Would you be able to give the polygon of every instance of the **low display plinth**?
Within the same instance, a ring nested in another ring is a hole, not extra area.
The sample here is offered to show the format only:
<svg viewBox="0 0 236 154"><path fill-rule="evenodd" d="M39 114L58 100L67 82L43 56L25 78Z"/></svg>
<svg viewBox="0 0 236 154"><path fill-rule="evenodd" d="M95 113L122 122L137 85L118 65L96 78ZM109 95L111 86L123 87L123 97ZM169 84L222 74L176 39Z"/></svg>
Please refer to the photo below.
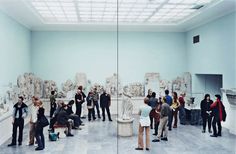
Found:
<svg viewBox="0 0 236 154"><path fill-rule="evenodd" d="M131 137L133 134L133 123L134 119L133 118L128 120L124 120L120 118L117 119L118 131L118 135L122 137Z"/></svg>

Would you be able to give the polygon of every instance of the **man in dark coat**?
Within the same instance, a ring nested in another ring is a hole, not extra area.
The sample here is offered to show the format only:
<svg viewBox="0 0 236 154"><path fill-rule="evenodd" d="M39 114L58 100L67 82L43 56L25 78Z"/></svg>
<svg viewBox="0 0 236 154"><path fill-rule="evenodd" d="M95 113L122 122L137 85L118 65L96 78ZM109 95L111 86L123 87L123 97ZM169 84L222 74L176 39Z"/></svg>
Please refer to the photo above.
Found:
<svg viewBox="0 0 236 154"><path fill-rule="evenodd" d="M109 94L108 95L104 89L104 91L102 95L101 93L100 100L100 106L102 109L103 122L104 120L105 122L105 110L106 110L108 117L109 121L112 121L110 113L110 109L109 108L111 104L111 98Z"/></svg>
<svg viewBox="0 0 236 154"><path fill-rule="evenodd" d="M17 131L18 126L19 128L19 134L18 141L18 145L22 145L23 136L24 120L28 114L28 107L23 101L23 97L20 96L17 103L14 105L13 110L13 123L12 121L13 127L12 142L7 146L14 146L16 145Z"/></svg>

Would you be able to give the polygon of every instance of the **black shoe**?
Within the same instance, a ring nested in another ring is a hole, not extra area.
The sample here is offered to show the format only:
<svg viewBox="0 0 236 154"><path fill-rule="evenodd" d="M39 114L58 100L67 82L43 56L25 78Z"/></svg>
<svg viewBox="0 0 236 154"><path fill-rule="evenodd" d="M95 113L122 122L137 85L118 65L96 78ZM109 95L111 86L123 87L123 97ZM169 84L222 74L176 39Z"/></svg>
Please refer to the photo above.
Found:
<svg viewBox="0 0 236 154"><path fill-rule="evenodd" d="M74 135L70 133L66 135L68 136L66 137L73 137Z"/></svg>
<svg viewBox="0 0 236 154"><path fill-rule="evenodd" d="M157 134L155 133L152 135L157 136Z"/></svg>
<svg viewBox="0 0 236 154"><path fill-rule="evenodd" d="M20 142L17 144L20 146L23 144Z"/></svg>
<svg viewBox="0 0 236 154"><path fill-rule="evenodd" d="M35 144L31 143L29 144L27 145L29 146L33 146Z"/></svg>
<svg viewBox="0 0 236 154"><path fill-rule="evenodd" d="M80 126L84 126L86 125L82 123L81 125L80 123Z"/></svg>
<svg viewBox="0 0 236 154"><path fill-rule="evenodd" d="M8 147L12 146L16 146L16 144L14 143L10 143L12 144L8 144Z"/></svg>
<svg viewBox="0 0 236 154"><path fill-rule="evenodd" d="M213 135L215 134L211 135L209 136L211 137L217 137L217 135Z"/></svg>
<svg viewBox="0 0 236 154"><path fill-rule="evenodd" d="M170 128L167 130L171 131L173 129Z"/></svg>
<svg viewBox="0 0 236 154"><path fill-rule="evenodd" d="M221 137L221 133L219 133L216 135Z"/></svg>
<svg viewBox="0 0 236 154"><path fill-rule="evenodd" d="M105 119L101 120L104 121L105 121Z"/></svg>
<svg viewBox="0 0 236 154"><path fill-rule="evenodd" d="M151 149L147 148L145 149L148 151Z"/></svg>
<svg viewBox="0 0 236 154"><path fill-rule="evenodd" d="M167 137L163 138L161 138L161 140L166 141L168 141Z"/></svg>
<svg viewBox="0 0 236 154"><path fill-rule="evenodd" d="M86 117L84 116L82 117L80 118L82 119L86 119Z"/></svg>
<svg viewBox="0 0 236 154"><path fill-rule="evenodd" d="M91 119L88 119L88 121L91 121Z"/></svg>
<svg viewBox="0 0 236 154"><path fill-rule="evenodd" d="M135 150L143 150L143 148L135 148Z"/></svg>
<svg viewBox="0 0 236 154"><path fill-rule="evenodd" d="M205 130L202 130L202 133L205 133Z"/></svg>
<svg viewBox="0 0 236 154"><path fill-rule="evenodd" d="M160 142L160 140L159 139L156 139L152 140L152 142Z"/></svg>
<svg viewBox="0 0 236 154"><path fill-rule="evenodd" d="M99 119L102 119L100 118L102 117L98 116Z"/></svg>
<svg viewBox="0 0 236 154"><path fill-rule="evenodd" d="M151 127L150 125L150 129L153 129L152 125Z"/></svg>
<svg viewBox="0 0 236 154"><path fill-rule="evenodd" d="M111 119L109 119L109 121L114 121Z"/></svg>
<svg viewBox="0 0 236 154"><path fill-rule="evenodd" d="M207 132L212 133L212 131L210 130Z"/></svg>
<svg viewBox="0 0 236 154"><path fill-rule="evenodd" d="M96 117L94 117L93 120L96 120Z"/></svg>
<svg viewBox="0 0 236 154"><path fill-rule="evenodd" d="M44 148L37 147L35 150L36 151L43 150Z"/></svg>

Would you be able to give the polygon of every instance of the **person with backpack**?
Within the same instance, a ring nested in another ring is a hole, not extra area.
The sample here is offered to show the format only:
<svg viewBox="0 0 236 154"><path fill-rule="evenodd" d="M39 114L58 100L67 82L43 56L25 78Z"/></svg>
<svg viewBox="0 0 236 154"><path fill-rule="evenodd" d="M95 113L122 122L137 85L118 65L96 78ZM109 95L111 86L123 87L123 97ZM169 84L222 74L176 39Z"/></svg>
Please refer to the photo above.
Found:
<svg viewBox="0 0 236 154"><path fill-rule="evenodd" d="M221 96L217 94L216 96L215 94L216 100L216 101L210 105L210 109L212 110L213 122L212 120L213 134L209 136L213 137L217 137L222 135L222 130L221 121L225 121L226 119L226 115L225 108L221 100ZM216 125L217 123L218 128L218 132L217 130Z"/></svg>
<svg viewBox="0 0 236 154"><path fill-rule="evenodd" d="M45 110L43 107L39 107L37 117L36 129L35 134L36 140L38 144L38 146L35 150L37 151L42 150L45 148L45 141L43 132L43 128L49 125L49 123L47 119L44 114ZM40 101L36 101L39 103L37 104L42 104L42 102Z"/></svg>

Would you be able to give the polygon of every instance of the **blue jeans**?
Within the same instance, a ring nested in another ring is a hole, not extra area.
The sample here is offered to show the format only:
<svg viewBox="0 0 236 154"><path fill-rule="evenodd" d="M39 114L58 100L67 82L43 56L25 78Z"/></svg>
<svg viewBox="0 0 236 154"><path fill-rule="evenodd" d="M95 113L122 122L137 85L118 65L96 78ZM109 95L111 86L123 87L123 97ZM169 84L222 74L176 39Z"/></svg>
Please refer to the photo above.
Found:
<svg viewBox="0 0 236 154"><path fill-rule="evenodd" d="M38 145L39 148L44 149L45 147L45 141L43 131L43 127L39 126L36 126L36 131L35 135Z"/></svg>

